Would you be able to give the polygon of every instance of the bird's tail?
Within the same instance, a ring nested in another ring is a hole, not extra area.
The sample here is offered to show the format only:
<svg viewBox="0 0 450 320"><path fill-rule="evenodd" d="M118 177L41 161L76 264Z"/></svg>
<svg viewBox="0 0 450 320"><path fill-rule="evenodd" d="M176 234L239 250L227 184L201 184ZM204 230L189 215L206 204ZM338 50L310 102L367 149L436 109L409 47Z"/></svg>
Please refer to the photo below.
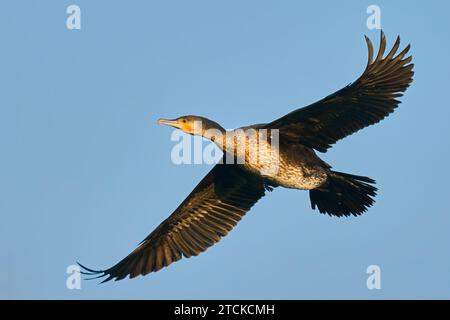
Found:
<svg viewBox="0 0 450 320"><path fill-rule="evenodd" d="M377 188L373 185L376 182L372 179L367 177L348 174L339 172L331 171L327 184L324 185L317 189L310 190L310 197L311 205L314 210L317 207L320 212L335 216L348 216L352 215L357 216L365 212L375 202L373 198L376 194Z"/></svg>

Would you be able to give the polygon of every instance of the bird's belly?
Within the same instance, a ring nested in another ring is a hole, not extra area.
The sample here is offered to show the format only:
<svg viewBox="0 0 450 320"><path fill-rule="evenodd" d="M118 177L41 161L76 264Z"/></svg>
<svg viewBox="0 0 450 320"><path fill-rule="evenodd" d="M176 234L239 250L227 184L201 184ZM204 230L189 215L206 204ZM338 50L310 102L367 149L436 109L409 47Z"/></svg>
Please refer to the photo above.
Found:
<svg viewBox="0 0 450 320"><path fill-rule="evenodd" d="M287 163L281 160L277 165L273 164L269 167L267 164L263 167L250 164L246 164L249 170L254 172L262 176L274 184L283 187L297 189L309 190L317 188L326 182L328 177L327 174L326 169L318 165L310 165L302 163Z"/></svg>
<svg viewBox="0 0 450 320"><path fill-rule="evenodd" d="M311 167L298 165L296 166L291 166L281 167L279 171L275 176L270 178L276 183L281 186L288 188L308 190L314 189L320 186L325 183L327 179L327 175L326 171L322 168L318 167Z"/></svg>

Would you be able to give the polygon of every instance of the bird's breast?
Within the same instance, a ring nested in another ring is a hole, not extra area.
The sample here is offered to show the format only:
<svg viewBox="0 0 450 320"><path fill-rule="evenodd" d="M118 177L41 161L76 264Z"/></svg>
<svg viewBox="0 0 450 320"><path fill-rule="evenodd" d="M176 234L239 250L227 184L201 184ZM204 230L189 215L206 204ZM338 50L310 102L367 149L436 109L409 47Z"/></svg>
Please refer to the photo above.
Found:
<svg viewBox="0 0 450 320"><path fill-rule="evenodd" d="M312 150L301 145L280 145L278 137L269 132L260 132L260 130L256 130L249 132L241 132L227 138L227 152L235 157L231 160L244 165L246 169L265 178L275 184L281 186L289 188L310 190L318 187L326 182L327 178L327 169L324 164L315 154Z"/></svg>

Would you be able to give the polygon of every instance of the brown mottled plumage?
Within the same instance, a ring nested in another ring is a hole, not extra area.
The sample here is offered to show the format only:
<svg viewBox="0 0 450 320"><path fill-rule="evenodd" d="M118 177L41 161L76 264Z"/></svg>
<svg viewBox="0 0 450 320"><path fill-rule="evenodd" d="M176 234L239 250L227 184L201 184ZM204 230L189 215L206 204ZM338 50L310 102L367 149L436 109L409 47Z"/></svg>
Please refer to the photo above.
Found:
<svg viewBox="0 0 450 320"><path fill-rule="evenodd" d="M366 37L369 53L368 63L362 75L353 83L319 101L290 113L270 123L256 125L243 128L266 129L270 132L278 129L279 143L277 150L278 171L268 173L262 170L275 159L270 152L261 154L260 162L256 164L248 161L249 153L235 151L235 142L243 133L237 129L228 133L226 140L218 136L226 131L218 124L203 117L187 116L172 120L160 120L160 124L167 124L194 135L200 135L213 141L224 151L224 158L231 153L234 158L243 160L243 164L216 164L178 208L151 233L137 248L121 261L109 269L97 271L86 268L83 273L105 277L104 281L120 280L128 276L132 278L154 272L184 257L196 256L224 237L267 191L279 186L309 190L312 208L318 208L321 213L337 216L361 215L374 203L373 198L376 194L375 181L370 178L332 171L330 166L320 159L314 151L325 152L337 141L363 128L376 123L388 116L400 103L399 99L412 81L413 71L412 56L406 57L410 45L396 55L400 42L399 37L388 54L384 56L386 45L385 35L381 33L380 49L374 60L372 42ZM199 132L192 124L196 121L202 121L203 127ZM259 147L275 148L275 144L260 142ZM208 129L214 129L216 133L211 133Z"/></svg>

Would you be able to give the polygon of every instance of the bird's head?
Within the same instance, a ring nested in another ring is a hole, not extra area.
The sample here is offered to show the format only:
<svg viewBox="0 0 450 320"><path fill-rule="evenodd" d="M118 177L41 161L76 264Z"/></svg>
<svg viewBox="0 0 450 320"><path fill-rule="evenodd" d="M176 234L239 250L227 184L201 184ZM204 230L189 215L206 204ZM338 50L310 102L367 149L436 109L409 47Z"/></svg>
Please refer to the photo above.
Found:
<svg viewBox="0 0 450 320"><path fill-rule="evenodd" d="M190 115L186 115L172 120L166 119L159 119L157 124L168 125L181 130L186 133L193 135L201 136L212 139L214 132L224 132L225 130L217 123L204 117Z"/></svg>

